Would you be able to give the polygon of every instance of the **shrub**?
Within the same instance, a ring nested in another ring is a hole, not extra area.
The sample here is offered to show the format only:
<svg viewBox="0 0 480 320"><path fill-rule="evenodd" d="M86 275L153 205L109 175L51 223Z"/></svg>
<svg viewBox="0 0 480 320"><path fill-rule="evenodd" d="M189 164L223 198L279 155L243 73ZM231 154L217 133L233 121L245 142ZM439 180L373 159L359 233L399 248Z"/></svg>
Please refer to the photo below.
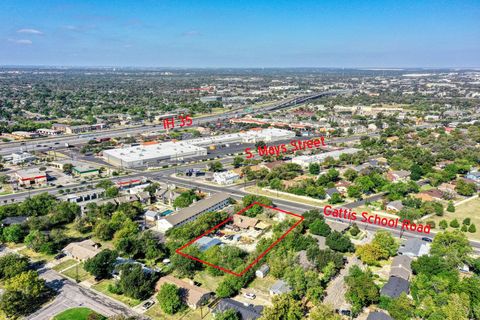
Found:
<svg viewBox="0 0 480 320"><path fill-rule="evenodd" d="M476 229L475 224L471 224L468 229L468 232L473 233L477 232L476 231Z"/></svg>
<svg viewBox="0 0 480 320"><path fill-rule="evenodd" d="M467 226L471 224L471 219L469 218L465 218L462 223L463 225L467 225Z"/></svg>
<svg viewBox="0 0 480 320"><path fill-rule="evenodd" d="M450 227L454 228L458 228L460 226L458 221L457 219L453 219L450 223L450 225L449 223Z"/></svg>

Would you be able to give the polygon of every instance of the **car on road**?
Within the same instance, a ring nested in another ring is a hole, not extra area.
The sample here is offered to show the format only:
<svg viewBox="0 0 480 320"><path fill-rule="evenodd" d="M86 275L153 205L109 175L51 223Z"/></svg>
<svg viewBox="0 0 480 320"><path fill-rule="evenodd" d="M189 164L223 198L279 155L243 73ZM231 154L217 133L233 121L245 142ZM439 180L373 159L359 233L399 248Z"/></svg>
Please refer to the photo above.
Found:
<svg viewBox="0 0 480 320"><path fill-rule="evenodd" d="M243 296L248 299L252 300L256 298L256 295L252 293L245 293Z"/></svg>
<svg viewBox="0 0 480 320"><path fill-rule="evenodd" d="M433 239L426 237L422 237L421 240L428 242L433 242Z"/></svg>
<svg viewBox="0 0 480 320"><path fill-rule="evenodd" d="M154 301L150 300L149 300L147 301L142 305L142 309L145 310L149 309L152 305L153 307Z"/></svg>

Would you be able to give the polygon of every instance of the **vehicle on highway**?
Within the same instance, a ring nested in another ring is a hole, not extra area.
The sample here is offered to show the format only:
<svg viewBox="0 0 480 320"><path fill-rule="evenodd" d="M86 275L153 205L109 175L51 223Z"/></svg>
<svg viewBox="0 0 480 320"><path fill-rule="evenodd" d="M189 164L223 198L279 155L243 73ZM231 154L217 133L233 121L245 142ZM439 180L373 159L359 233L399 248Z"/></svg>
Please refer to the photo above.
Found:
<svg viewBox="0 0 480 320"><path fill-rule="evenodd" d="M243 296L248 299L252 300L256 298L256 295L252 293L245 293Z"/></svg>

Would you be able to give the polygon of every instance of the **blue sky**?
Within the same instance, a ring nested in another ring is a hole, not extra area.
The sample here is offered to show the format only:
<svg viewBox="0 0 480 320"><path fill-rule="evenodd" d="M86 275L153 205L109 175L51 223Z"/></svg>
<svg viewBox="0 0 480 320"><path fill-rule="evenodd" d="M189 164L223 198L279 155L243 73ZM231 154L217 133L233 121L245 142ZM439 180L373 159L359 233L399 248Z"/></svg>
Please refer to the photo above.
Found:
<svg viewBox="0 0 480 320"><path fill-rule="evenodd" d="M166 1L40 1L0 0L0 65L118 66L173 67L480 67L480 1L420 1L399 0L393 1L306 1L260 0L216 1L188 0Z"/></svg>

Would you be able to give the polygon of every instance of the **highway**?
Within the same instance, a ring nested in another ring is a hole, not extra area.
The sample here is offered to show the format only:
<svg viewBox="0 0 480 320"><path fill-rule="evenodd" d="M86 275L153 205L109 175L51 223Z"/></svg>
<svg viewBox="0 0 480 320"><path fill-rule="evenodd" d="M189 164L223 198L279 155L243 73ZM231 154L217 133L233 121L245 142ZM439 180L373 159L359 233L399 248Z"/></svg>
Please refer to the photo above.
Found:
<svg viewBox="0 0 480 320"><path fill-rule="evenodd" d="M21 149L25 151L46 151L64 148L66 143L73 145L77 145L86 144L89 140L109 137L112 138L126 136L133 136L148 131L152 129L161 132L165 131L163 125L155 124L133 127L115 128L115 129L95 131L88 133L72 135L64 135L56 137L50 137L18 142L14 142L0 143L0 156L8 155L14 152L19 152ZM225 120L234 117L241 117L248 114L255 114L268 112L297 105L323 96L342 94L350 92L346 90L332 90L293 98L268 106L248 111L241 109L234 109L227 112L193 119L193 127L216 122L221 120Z"/></svg>

